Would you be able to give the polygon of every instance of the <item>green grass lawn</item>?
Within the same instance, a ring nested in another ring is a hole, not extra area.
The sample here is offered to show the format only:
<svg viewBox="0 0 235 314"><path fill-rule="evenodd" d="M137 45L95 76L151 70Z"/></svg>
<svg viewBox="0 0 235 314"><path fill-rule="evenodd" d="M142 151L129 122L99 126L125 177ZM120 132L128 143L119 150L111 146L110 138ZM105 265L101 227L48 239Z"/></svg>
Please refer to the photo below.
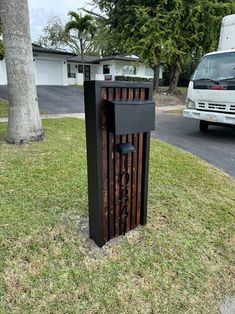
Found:
<svg viewBox="0 0 235 314"><path fill-rule="evenodd" d="M0 99L0 118L5 117L9 116L8 115L8 102L4 100L1 98Z"/></svg>
<svg viewBox="0 0 235 314"><path fill-rule="evenodd" d="M78 119L43 120L46 136L45 141L22 146L12 146L3 142L6 132L6 124L0 124L0 202L0 313L165 313L169 314L194 313L219 313L219 303L225 296L233 294L232 247L234 243L232 223L234 218L235 200L235 181L198 158L157 140L152 140L151 149L148 213L148 224L144 227L140 227L117 240L112 241L102 249L95 248L86 238L88 219L86 158L84 122Z"/></svg>
<svg viewBox="0 0 235 314"><path fill-rule="evenodd" d="M0 99L0 118L3 118L8 117L8 102L1 98ZM47 112L41 111L40 112L41 115L47 114Z"/></svg>

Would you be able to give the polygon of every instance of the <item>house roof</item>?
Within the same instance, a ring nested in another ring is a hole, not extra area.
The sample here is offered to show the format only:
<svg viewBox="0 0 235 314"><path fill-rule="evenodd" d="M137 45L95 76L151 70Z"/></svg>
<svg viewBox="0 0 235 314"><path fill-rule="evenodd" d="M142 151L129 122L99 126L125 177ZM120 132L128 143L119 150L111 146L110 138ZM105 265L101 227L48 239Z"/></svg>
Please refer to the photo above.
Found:
<svg viewBox="0 0 235 314"><path fill-rule="evenodd" d="M74 53L70 53L65 51L52 49L50 48L45 48L40 46L36 44L32 44L32 49L34 53L40 52L43 53L47 53L63 55L70 56L75 56L75 54Z"/></svg>
<svg viewBox="0 0 235 314"><path fill-rule="evenodd" d="M115 60L124 61L139 61L139 57L138 57L134 55L113 55L111 56L100 57L94 56L84 56L84 62L87 63L99 64L100 62L107 61ZM73 57L69 57L68 56L67 61L81 63L82 61L81 55Z"/></svg>
<svg viewBox="0 0 235 314"><path fill-rule="evenodd" d="M139 61L139 57L132 55L114 55L112 56L107 56L100 58L99 59L100 62L105 61L113 60L128 61Z"/></svg>
<svg viewBox="0 0 235 314"><path fill-rule="evenodd" d="M84 62L87 63L99 63L99 57L95 56L88 56L84 55ZM80 63L82 62L82 58L81 55L77 55L79 56L68 57L67 60L67 61L72 62Z"/></svg>
<svg viewBox="0 0 235 314"><path fill-rule="evenodd" d="M139 57L134 55L128 55L123 54L119 55L114 55L102 57L94 56L89 56L85 55L84 57L84 61L85 63L98 64L101 62L106 61L116 60L123 61L139 61ZM67 56L67 61L72 62L81 63L82 59L81 55L75 55L77 54L66 52L68 51L57 50L49 48L42 47L39 45L33 43L32 45L33 53L47 53L63 55Z"/></svg>

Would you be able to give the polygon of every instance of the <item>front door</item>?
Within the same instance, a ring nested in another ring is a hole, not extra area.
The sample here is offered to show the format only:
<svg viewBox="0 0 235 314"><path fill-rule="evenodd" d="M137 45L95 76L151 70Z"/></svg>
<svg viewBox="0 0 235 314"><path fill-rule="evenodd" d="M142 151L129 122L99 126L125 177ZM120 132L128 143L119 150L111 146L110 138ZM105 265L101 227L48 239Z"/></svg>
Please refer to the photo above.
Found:
<svg viewBox="0 0 235 314"><path fill-rule="evenodd" d="M85 65L84 67L85 77L85 81L89 81L90 79L90 66L89 65Z"/></svg>

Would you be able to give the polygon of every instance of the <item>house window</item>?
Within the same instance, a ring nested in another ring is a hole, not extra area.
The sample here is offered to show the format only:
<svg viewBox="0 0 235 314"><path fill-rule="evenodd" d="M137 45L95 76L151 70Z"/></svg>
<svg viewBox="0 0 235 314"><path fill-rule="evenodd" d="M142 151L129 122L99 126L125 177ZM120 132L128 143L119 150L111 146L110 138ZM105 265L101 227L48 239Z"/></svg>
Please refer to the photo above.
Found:
<svg viewBox="0 0 235 314"><path fill-rule="evenodd" d="M82 65L78 65L78 73L83 73L83 66Z"/></svg>
<svg viewBox="0 0 235 314"><path fill-rule="evenodd" d="M110 74L110 65L109 64L107 65L103 65L103 74Z"/></svg>
<svg viewBox="0 0 235 314"><path fill-rule="evenodd" d="M71 65L69 64L67 64L67 70L68 78L76 78L76 74L75 73L71 73Z"/></svg>
<svg viewBox="0 0 235 314"><path fill-rule="evenodd" d="M136 67L132 65L123 65L123 75L136 75Z"/></svg>
<svg viewBox="0 0 235 314"><path fill-rule="evenodd" d="M150 67L145 67L145 76L149 76L153 77L154 73L153 74L153 69Z"/></svg>

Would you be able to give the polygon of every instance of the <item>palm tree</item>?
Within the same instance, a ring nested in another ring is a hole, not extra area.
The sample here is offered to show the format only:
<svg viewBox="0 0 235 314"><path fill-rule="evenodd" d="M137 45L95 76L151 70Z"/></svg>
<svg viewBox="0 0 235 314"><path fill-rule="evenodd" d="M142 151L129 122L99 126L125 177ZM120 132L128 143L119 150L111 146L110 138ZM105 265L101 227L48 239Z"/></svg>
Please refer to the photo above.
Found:
<svg viewBox="0 0 235 314"><path fill-rule="evenodd" d="M86 39L89 34L92 38L93 37L95 30L95 26L93 23L93 19L91 15L85 15L83 16L73 11L71 11L67 14L71 17L71 19L65 26L65 30L66 32L70 32L70 30L73 30L77 32L80 45L81 55L82 59L83 79L84 80L85 80L84 71L84 43Z"/></svg>
<svg viewBox="0 0 235 314"><path fill-rule="evenodd" d="M27 0L0 0L0 12L2 24L3 40L8 82L9 106L9 116L7 140L9 143L18 144L23 144L31 141L42 140L44 137L39 111L36 88L32 48L29 25L28 2Z"/></svg>

